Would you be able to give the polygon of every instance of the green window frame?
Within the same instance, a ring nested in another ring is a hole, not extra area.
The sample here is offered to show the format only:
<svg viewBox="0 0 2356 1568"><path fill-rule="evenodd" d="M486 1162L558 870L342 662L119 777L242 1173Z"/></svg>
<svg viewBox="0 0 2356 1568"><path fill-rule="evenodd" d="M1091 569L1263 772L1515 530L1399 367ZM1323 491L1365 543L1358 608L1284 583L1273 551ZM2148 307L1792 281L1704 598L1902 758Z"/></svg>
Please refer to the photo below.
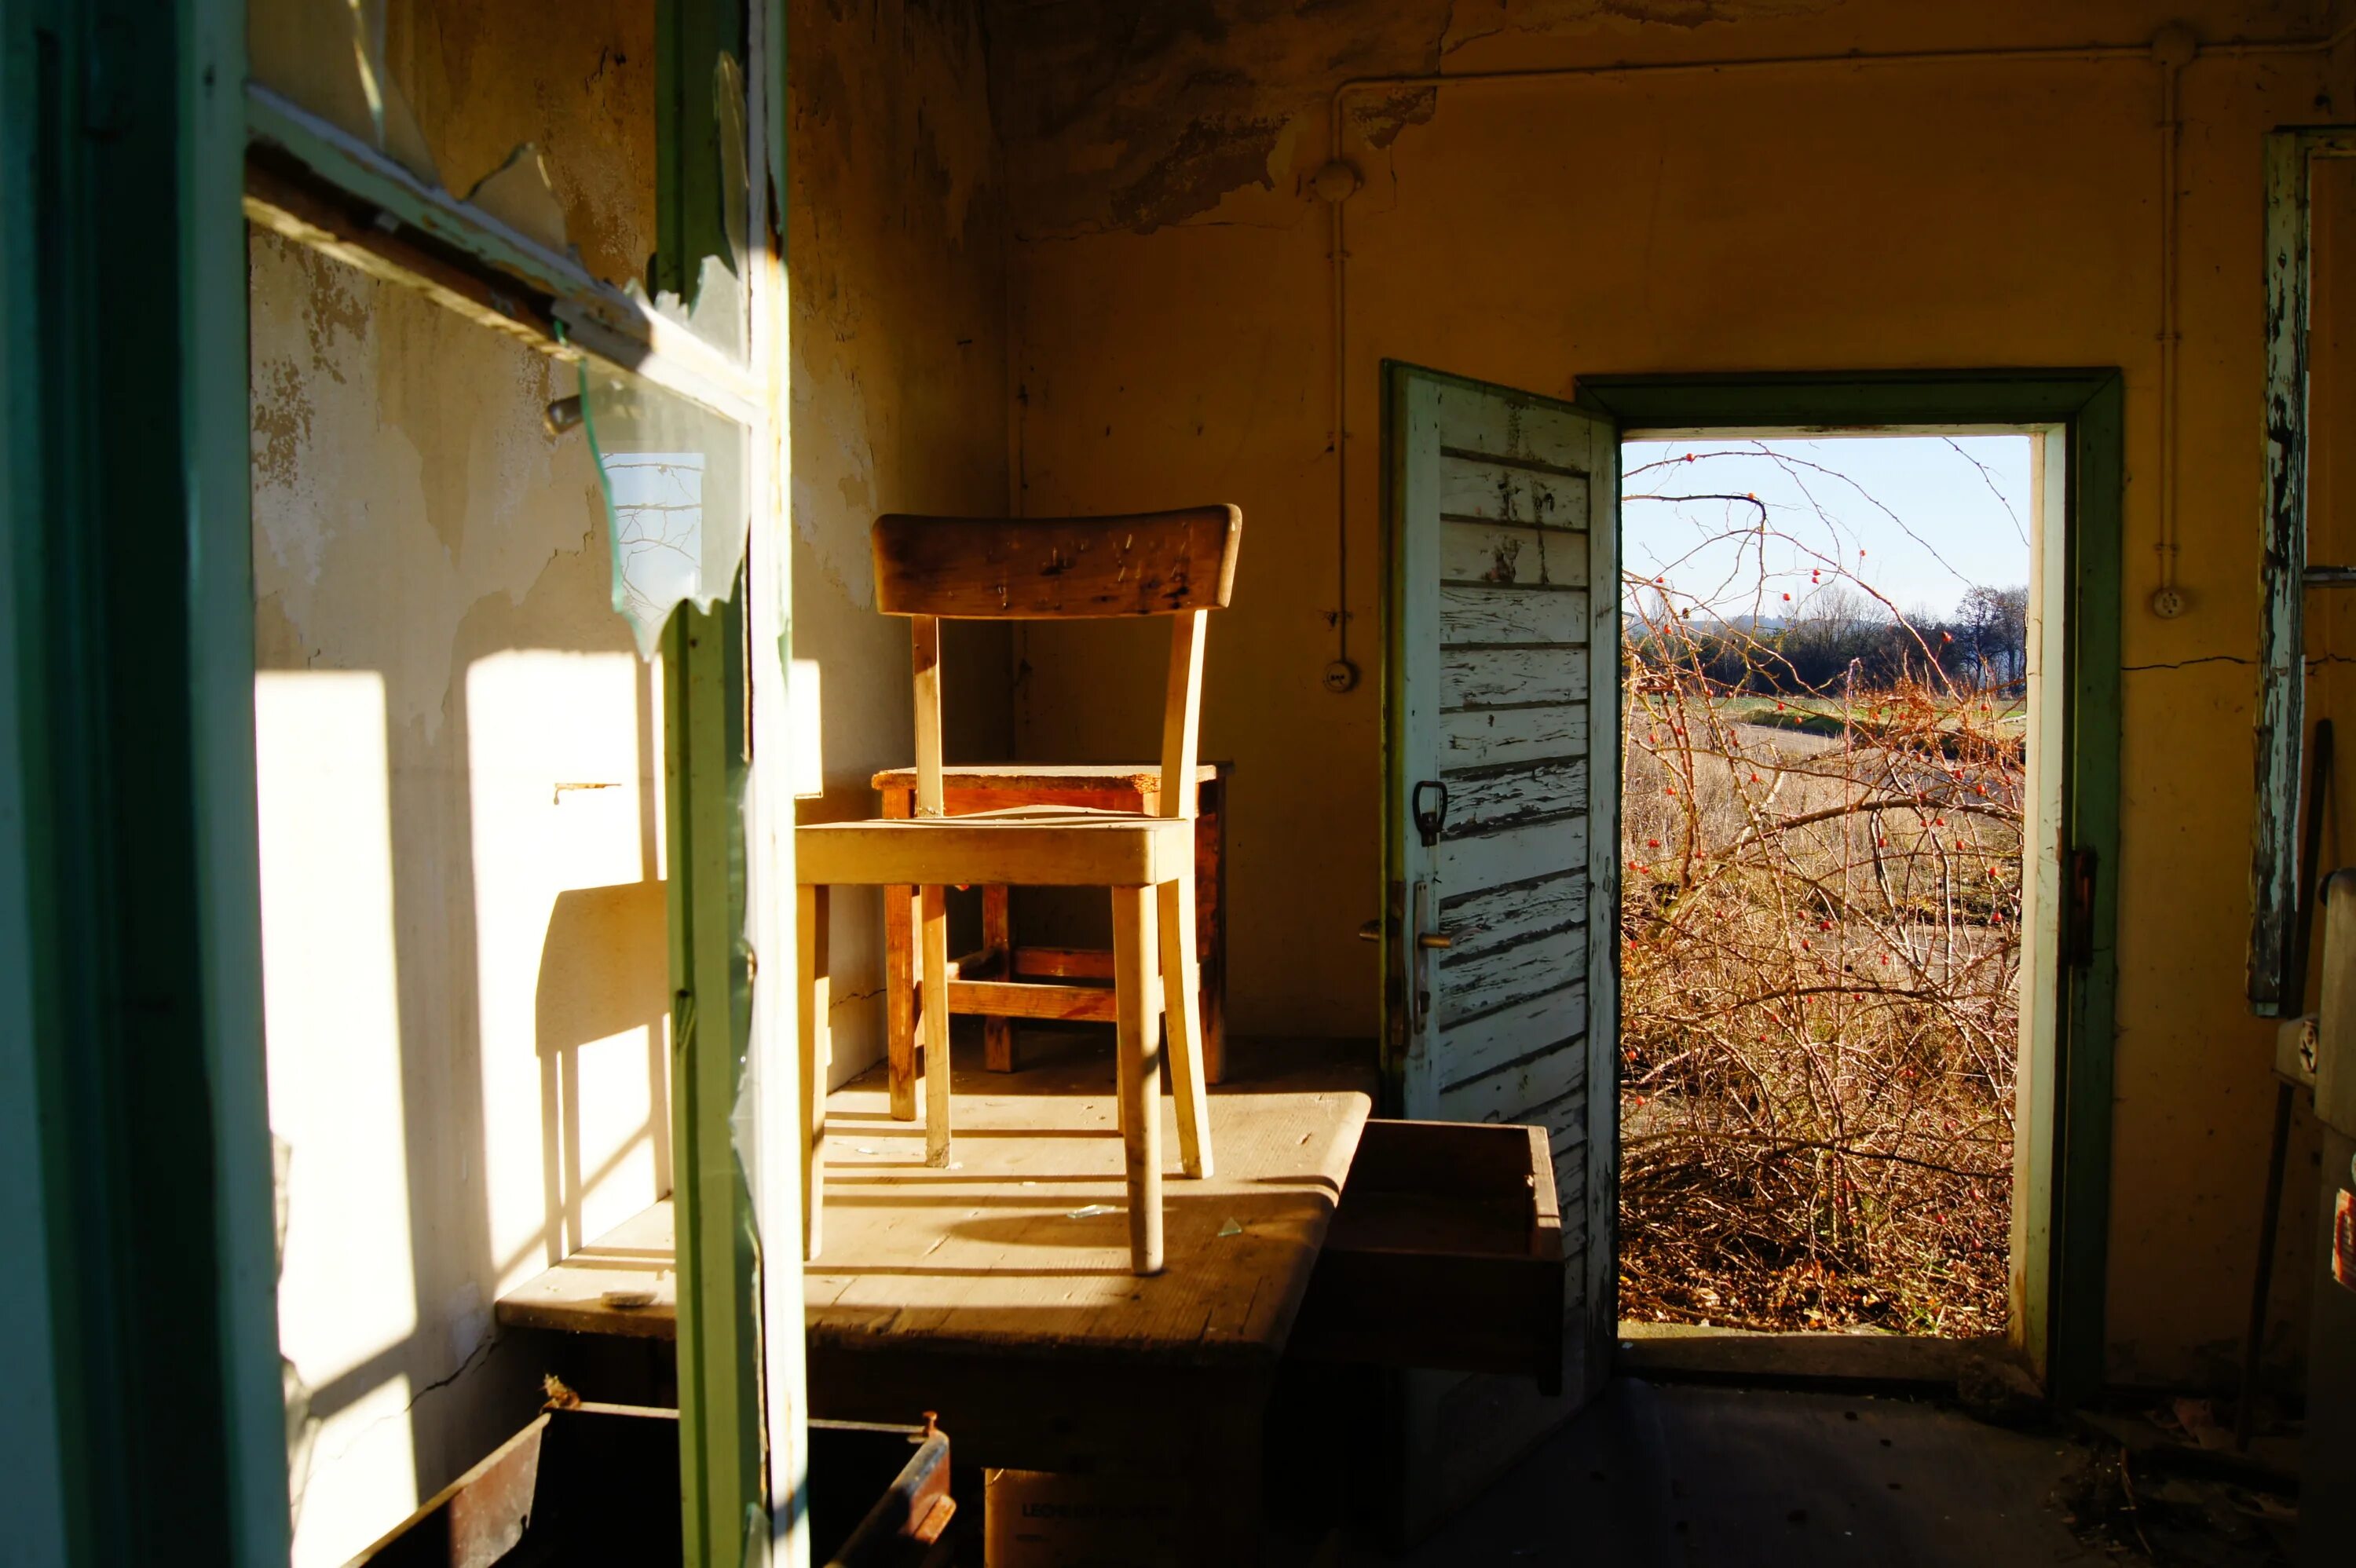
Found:
<svg viewBox="0 0 2356 1568"><path fill-rule="evenodd" d="M756 738L783 725L749 701L754 686L784 690L789 604L783 506L783 0L659 0L658 288L692 275L717 196L687 151L717 145L711 63L723 48L747 63L753 226L751 359L744 364L266 90L247 85L243 0L183 0L134 13L119 0L0 0L0 327L11 347L0 387L9 458L0 481L11 610L0 661L0 1244L42 1266L0 1311L15 1400L0 1414L0 1497L36 1561L283 1563L289 1545L271 1161L263 1065L254 757L245 230L248 217L563 357L594 354L753 432L755 532L737 590L706 614L683 606L665 630L683 1474L690 1564L799 1560L805 1515L798 1192L791 1159L761 1160L759 1128L798 1125L791 1058L793 997L753 990L754 951L791 952L791 798L750 765ZM764 1254L756 1213L787 1243ZM741 1145L730 1119L747 1102L755 1113Z"/></svg>

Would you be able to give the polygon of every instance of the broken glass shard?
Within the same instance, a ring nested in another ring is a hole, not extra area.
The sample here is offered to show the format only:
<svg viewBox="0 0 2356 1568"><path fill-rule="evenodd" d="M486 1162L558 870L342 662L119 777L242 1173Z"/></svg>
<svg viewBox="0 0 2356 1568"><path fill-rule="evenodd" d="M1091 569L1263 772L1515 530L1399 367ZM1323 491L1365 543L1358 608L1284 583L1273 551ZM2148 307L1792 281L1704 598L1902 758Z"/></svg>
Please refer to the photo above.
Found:
<svg viewBox="0 0 2356 1568"><path fill-rule="evenodd" d="M605 497L614 607L629 623L641 655L651 660L671 611L683 602L704 611L732 592L745 550L750 520L749 433L742 425L694 401L599 361L583 361L582 407Z"/></svg>

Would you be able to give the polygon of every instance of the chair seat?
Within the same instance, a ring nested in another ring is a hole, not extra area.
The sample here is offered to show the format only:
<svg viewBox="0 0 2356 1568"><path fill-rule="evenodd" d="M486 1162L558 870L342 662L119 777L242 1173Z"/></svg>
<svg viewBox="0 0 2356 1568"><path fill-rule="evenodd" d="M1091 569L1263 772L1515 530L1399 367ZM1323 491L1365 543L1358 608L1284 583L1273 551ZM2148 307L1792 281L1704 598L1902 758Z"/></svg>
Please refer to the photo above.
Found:
<svg viewBox="0 0 2356 1568"><path fill-rule="evenodd" d="M937 818L882 819L801 826L795 833L797 878L800 883L821 885L969 885L1135 887L1157 885L1190 874L1194 827L1191 820L1064 807L1018 807L1003 811Z"/></svg>

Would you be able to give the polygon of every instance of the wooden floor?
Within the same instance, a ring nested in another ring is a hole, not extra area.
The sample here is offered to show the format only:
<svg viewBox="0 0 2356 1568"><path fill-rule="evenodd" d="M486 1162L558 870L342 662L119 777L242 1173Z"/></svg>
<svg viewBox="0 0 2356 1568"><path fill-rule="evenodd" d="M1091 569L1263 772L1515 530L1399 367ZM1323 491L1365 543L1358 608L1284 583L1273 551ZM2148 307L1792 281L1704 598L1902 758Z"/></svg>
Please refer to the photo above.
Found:
<svg viewBox="0 0 2356 1568"><path fill-rule="evenodd" d="M929 1350L1061 1348L1201 1362L1232 1356L1270 1361L1280 1352L1373 1099L1371 1051L1323 1043L1237 1042L1228 1082L1210 1095L1215 1175L1200 1183L1177 1177L1172 1103L1164 1095L1166 1269L1148 1280L1130 1274L1110 1044L1106 1030L1026 1034L1022 1073L987 1074L959 1053L950 1168L926 1168L921 1125L891 1120L881 1066L829 1096L824 1250L804 1275L813 1358L836 1343L872 1352L897 1340ZM675 1333L669 1204L660 1203L498 1300L505 1325L667 1338Z"/></svg>

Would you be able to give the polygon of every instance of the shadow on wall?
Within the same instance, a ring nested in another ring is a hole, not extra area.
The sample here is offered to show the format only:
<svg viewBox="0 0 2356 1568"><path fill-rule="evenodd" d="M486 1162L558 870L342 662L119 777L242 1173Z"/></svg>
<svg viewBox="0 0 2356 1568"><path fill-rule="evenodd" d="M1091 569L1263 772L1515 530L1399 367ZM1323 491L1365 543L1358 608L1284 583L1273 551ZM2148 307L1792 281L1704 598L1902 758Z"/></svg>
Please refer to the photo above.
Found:
<svg viewBox="0 0 2356 1568"><path fill-rule="evenodd" d="M583 1230L583 1198L637 1149L637 1139L613 1149L595 1170L583 1171L583 1052L625 1036L643 1039L648 1115L645 1128L659 1185L668 1190L670 1162L668 1104L668 1038L671 993L668 957L667 884L659 880L562 891L552 908L539 966L535 1032L541 1066L543 1177L551 1263L593 1241Z"/></svg>

